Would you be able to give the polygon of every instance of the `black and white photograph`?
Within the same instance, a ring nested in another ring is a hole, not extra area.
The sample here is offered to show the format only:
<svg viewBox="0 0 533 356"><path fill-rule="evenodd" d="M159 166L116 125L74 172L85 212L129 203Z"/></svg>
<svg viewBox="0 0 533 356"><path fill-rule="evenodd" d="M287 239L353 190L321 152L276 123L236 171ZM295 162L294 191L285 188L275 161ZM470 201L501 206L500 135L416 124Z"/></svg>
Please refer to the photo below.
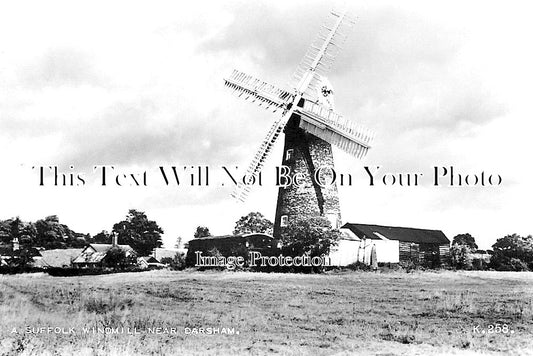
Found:
<svg viewBox="0 0 533 356"><path fill-rule="evenodd" d="M533 59L531 5L520 1L361 1L289 0L107 1L26 0L0 3L0 356L213 355L533 355L533 167L531 161Z"/></svg>

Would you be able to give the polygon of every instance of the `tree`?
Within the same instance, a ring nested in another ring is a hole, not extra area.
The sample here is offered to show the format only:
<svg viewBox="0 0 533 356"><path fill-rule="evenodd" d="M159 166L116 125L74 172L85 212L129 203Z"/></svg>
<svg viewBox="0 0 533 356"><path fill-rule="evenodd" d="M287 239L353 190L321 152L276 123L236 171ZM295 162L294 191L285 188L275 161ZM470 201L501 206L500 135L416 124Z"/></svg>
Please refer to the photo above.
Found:
<svg viewBox="0 0 533 356"><path fill-rule="evenodd" d="M0 242L5 243L10 243L16 237L19 241L21 248L42 247L47 249L77 247L83 247L86 243L90 236L86 234L77 233L72 230L66 225L59 223L59 219L55 214L39 220L34 223L21 221L17 216L17 218L0 221Z"/></svg>
<svg viewBox="0 0 533 356"><path fill-rule="evenodd" d="M17 240L20 236L20 233L22 229L22 223L19 217L16 217L11 223L10 227L11 237L13 238L17 238Z"/></svg>
<svg viewBox="0 0 533 356"><path fill-rule="evenodd" d="M99 233L93 236L92 240L94 243L101 244L107 244L112 243L112 238L110 234L106 231L104 230Z"/></svg>
<svg viewBox="0 0 533 356"><path fill-rule="evenodd" d="M19 234L19 242L21 246L32 247L34 246L36 241L37 231L34 223L30 222L27 223L23 222Z"/></svg>
<svg viewBox="0 0 533 356"><path fill-rule="evenodd" d="M212 236L208 228L204 226L198 226L194 234L194 238L199 238Z"/></svg>
<svg viewBox="0 0 533 356"><path fill-rule="evenodd" d="M526 237L523 237L517 234L512 234L498 239L492 247L494 252L491 258L491 266L498 270L525 270L529 269L533 271L533 237L530 235Z"/></svg>
<svg viewBox="0 0 533 356"><path fill-rule="evenodd" d="M155 221L149 220L145 213L134 209L130 209L125 220L119 222L113 225L113 232L118 234L118 243L130 245L136 252L140 256L146 256L150 254L154 248L162 246L161 234L163 234L163 230Z"/></svg>
<svg viewBox="0 0 533 356"><path fill-rule="evenodd" d="M176 240L176 242L174 248L179 249L180 249L182 241L182 237L180 236L178 236Z"/></svg>
<svg viewBox="0 0 533 356"><path fill-rule="evenodd" d="M166 257L161 260L161 263L168 265L172 270L181 270L185 268L186 266L186 262L185 255L182 253L178 253L173 257Z"/></svg>
<svg viewBox="0 0 533 356"><path fill-rule="evenodd" d="M10 240L17 238L19 242L20 246L32 247L34 244L36 239L37 231L34 224L30 221L29 223L21 221L19 217L15 217L17 218L10 220Z"/></svg>
<svg viewBox="0 0 533 356"><path fill-rule="evenodd" d="M453 243L450 249L451 265L458 269L472 269L472 260L471 249L468 245L456 243Z"/></svg>
<svg viewBox="0 0 533 356"><path fill-rule="evenodd" d="M242 217L236 222L235 227L233 232L235 235L251 233L265 233L272 234L273 225L271 221L266 218L259 212L251 212L247 215Z"/></svg>
<svg viewBox="0 0 533 356"><path fill-rule="evenodd" d="M85 243L84 235L76 233L67 226L59 223L59 218L55 215L45 217L47 218L39 220L35 223L36 234L35 241L35 245L43 247L46 249L50 249L74 247L79 247L84 245Z"/></svg>
<svg viewBox="0 0 533 356"><path fill-rule="evenodd" d="M118 247L112 247L107 253L105 257L105 263L108 267L112 267L115 269L123 269L130 266L134 265L136 258L128 256L122 248Z"/></svg>
<svg viewBox="0 0 533 356"><path fill-rule="evenodd" d="M453 239L452 245L456 244L465 245L469 247L472 251L472 252L478 249L478 246L475 241L474 237L473 237L468 233L464 234L462 234L456 235Z"/></svg>
<svg viewBox="0 0 533 356"><path fill-rule="evenodd" d="M12 239L11 236L11 220L0 220L0 243L2 243L6 244L10 243Z"/></svg>
<svg viewBox="0 0 533 356"><path fill-rule="evenodd" d="M463 234L458 234L453 238L452 245L450 249L450 253L451 263L452 267L459 269L472 269L472 253L478 249L478 245L476 243L474 238L468 233Z"/></svg>
<svg viewBox="0 0 533 356"><path fill-rule="evenodd" d="M336 245L341 235L340 231L332 229L331 224L327 218L321 216L317 217L291 219L287 227L282 228L281 235L281 239L283 254L289 256L300 256L306 254L312 257L326 255L330 253L330 248Z"/></svg>

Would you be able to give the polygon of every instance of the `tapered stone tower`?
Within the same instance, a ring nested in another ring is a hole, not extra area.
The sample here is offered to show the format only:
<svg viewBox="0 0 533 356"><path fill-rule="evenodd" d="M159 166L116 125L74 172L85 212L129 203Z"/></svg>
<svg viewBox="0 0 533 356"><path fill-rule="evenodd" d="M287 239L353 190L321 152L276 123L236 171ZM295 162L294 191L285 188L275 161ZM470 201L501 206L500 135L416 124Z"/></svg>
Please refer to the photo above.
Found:
<svg viewBox="0 0 533 356"><path fill-rule="evenodd" d="M297 115L293 115L285 127L285 142L282 161L282 165L288 167L291 177L299 176L298 182L279 188L274 225L274 236L279 237L282 227L287 225L291 219L321 216L327 217L334 229L341 226L341 215L337 187L336 183L332 183L332 171L334 167L334 163L331 144L307 132L299 127L301 118Z"/></svg>

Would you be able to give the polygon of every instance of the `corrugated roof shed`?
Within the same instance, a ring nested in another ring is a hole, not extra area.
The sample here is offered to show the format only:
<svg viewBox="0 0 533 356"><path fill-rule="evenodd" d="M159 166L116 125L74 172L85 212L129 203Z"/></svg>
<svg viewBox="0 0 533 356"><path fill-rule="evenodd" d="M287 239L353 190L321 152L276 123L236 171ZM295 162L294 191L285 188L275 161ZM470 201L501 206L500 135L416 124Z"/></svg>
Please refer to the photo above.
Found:
<svg viewBox="0 0 533 356"><path fill-rule="evenodd" d="M347 223L341 228L345 228L349 229L360 238L366 237L372 239L382 239L374 233L378 233L391 240L395 240L407 242L426 243L449 244L450 242L443 232L439 230L435 230L400 227L395 227L375 225L361 224Z"/></svg>

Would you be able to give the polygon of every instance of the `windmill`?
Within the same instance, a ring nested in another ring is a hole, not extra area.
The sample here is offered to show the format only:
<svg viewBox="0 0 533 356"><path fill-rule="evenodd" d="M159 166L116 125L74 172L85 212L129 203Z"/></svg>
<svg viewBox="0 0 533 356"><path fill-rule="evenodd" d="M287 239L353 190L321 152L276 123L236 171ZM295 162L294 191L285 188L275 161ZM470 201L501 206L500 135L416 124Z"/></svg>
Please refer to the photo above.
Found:
<svg viewBox="0 0 533 356"><path fill-rule="evenodd" d="M225 86L234 91L237 95L281 114L275 120L248 167L244 181L239 182L231 196L243 202L250 191L256 176L261 170L274 145L281 133L285 132L285 143L282 163L290 169L292 174L300 173L300 185L290 185L279 189L274 227L274 236L279 236L280 227L285 226L291 217L324 216L328 218L334 228L339 228L341 219L339 201L336 184L327 185L319 184L315 176L316 169L327 167L331 169L321 169L325 176L332 175L334 165L331 144L358 158L362 158L369 150L373 135L370 131L344 118L334 111L333 90L325 75L331 68L333 61L346 37L346 31L353 27L354 22L346 12L332 11L295 72L291 81L292 90L285 90L236 70L225 81Z"/></svg>

